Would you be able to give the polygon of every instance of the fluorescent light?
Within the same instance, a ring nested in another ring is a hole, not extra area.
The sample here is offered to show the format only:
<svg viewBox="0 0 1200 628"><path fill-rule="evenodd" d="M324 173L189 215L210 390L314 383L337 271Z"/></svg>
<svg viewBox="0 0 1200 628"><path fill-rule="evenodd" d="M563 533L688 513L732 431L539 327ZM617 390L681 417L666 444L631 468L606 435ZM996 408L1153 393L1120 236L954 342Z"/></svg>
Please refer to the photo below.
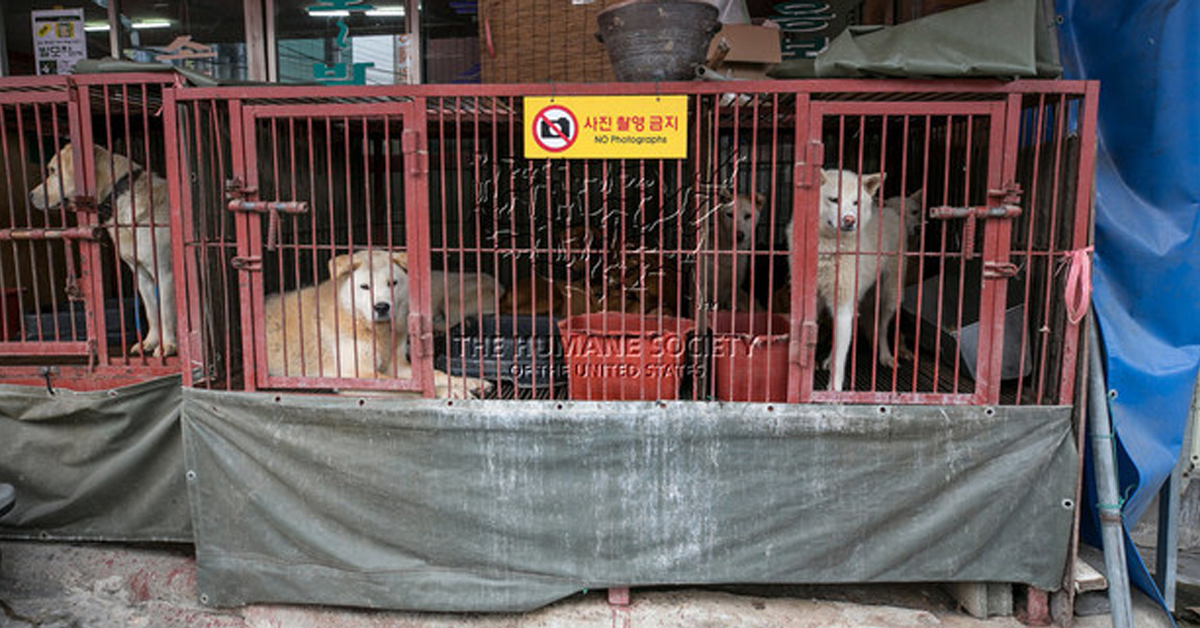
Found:
<svg viewBox="0 0 1200 628"><path fill-rule="evenodd" d="M386 16L401 17L405 16L405 6L380 6L366 12L366 15L371 16Z"/></svg>
<svg viewBox="0 0 1200 628"><path fill-rule="evenodd" d="M84 24L84 32L106 32L110 30L110 25L106 22L92 22Z"/></svg>
<svg viewBox="0 0 1200 628"><path fill-rule="evenodd" d="M379 6L364 12L366 16L379 17L401 17L405 16L405 6ZM350 10L318 9L306 9L308 15L315 17L347 17L351 15Z"/></svg>
<svg viewBox="0 0 1200 628"><path fill-rule="evenodd" d="M170 28L172 24L170 20L164 19L148 19L144 20L138 21L132 23L131 27L136 30L159 29Z"/></svg>

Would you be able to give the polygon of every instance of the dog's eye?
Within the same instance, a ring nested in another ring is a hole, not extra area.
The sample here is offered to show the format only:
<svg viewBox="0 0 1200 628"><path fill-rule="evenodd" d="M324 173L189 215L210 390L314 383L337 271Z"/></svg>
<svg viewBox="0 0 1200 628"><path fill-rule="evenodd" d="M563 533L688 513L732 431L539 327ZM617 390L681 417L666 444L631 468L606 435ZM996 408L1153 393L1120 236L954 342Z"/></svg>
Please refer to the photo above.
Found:
<svg viewBox="0 0 1200 628"><path fill-rule="evenodd" d="M365 290L370 290L370 288L369 284L365 283L359 285L360 289Z"/></svg>
<svg viewBox="0 0 1200 628"><path fill-rule="evenodd" d="M398 282L394 280L389 280L387 283L387 287L391 288L395 286Z"/></svg>
<svg viewBox="0 0 1200 628"><path fill-rule="evenodd" d="M828 202L836 204L838 201L838 197L834 196L835 197L828 197Z"/></svg>

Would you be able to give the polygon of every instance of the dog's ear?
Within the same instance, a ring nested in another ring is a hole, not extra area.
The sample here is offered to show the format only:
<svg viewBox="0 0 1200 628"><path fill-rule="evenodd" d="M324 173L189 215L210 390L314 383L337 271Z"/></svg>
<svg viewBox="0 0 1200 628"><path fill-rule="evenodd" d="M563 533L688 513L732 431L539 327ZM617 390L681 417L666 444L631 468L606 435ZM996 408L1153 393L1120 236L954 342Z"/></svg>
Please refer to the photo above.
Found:
<svg viewBox="0 0 1200 628"><path fill-rule="evenodd" d="M874 196L882 184L885 176L885 173L880 172L875 174L863 176L861 182L864 191L867 195Z"/></svg>
<svg viewBox="0 0 1200 628"><path fill-rule="evenodd" d="M331 278L338 278L353 272L362 265L363 261L361 257L356 254L345 254L333 257L328 264Z"/></svg>
<svg viewBox="0 0 1200 628"><path fill-rule="evenodd" d="M913 203L919 206L923 204L923 189L919 189L907 197L909 202Z"/></svg>
<svg viewBox="0 0 1200 628"><path fill-rule="evenodd" d="M720 203L728 203L732 202L733 198L732 192L729 188L723 187L718 190L718 199Z"/></svg>
<svg viewBox="0 0 1200 628"><path fill-rule="evenodd" d="M760 192L756 192L754 198L754 202L757 209L761 210L765 206L766 200L765 195Z"/></svg>
<svg viewBox="0 0 1200 628"><path fill-rule="evenodd" d="M391 256L394 262L406 271L408 270L407 253L405 252L393 252Z"/></svg>
<svg viewBox="0 0 1200 628"><path fill-rule="evenodd" d="M825 169L820 169L820 184L823 185L827 184L829 179L828 171Z"/></svg>

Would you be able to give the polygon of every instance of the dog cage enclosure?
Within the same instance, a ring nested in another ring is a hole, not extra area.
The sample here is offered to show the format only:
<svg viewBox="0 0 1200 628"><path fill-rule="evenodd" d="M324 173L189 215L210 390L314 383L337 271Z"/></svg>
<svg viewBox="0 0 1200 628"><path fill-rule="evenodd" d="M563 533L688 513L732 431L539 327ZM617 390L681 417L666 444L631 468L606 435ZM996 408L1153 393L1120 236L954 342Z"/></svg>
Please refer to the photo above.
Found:
<svg viewBox="0 0 1200 628"><path fill-rule="evenodd" d="M175 351L175 290L170 260L171 214L166 193L165 132L162 115L163 92L174 84L174 77L159 73L0 79L0 201L0 381L84 390L105 389L180 371Z"/></svg>
<svg viewBox="0 0 1200 628"><path fill-rule="evenodd" d="M1011 82L811 81L708 84L448 87L319 89L295 87L177 89L166 94L167 167L180 173L171 194L180 209L175 263L182 282L181 350L187 384L231 390L388 390L452 396L483 392L493 398L1044 405L1071 405L1086 287L1080 281L1090 241L1096 86L1090 83L1054 81ZM562 159L526 158L525 97L668 96L686 97L686 157L674 159ZM400 260L408 291L378 296L393 280L334 274L340 259L368 248ZM365 313L350 294L359 289L396 307L387 318ZM857 206L849 222L830 223L823 206ZM373 358L354 365L326 354L361 350Z"/></svg>

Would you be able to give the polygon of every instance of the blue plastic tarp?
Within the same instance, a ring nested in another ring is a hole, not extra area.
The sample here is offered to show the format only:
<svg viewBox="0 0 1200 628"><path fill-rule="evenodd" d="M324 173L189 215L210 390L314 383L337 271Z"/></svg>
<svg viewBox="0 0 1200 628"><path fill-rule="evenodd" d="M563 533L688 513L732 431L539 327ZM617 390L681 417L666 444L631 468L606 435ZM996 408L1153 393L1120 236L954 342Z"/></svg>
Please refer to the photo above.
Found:
<svg viewBox="0 0 1200 628"><path fill-rule="evenodd" d="M1060 40L1066 77L1101 80L1098 132L1094 302L1106 351L1106 370L1127 528L1139 519L1174 468L1180 454L1200 352L1200 179L1200 86L1195 63L1200 57L1200 2L1129 0L1121 2L1058 0L1057 7L1063 23ZM1126 534L1131 578L1143 590L1162 601ZM1092 511L1083 520L1084 540L1099 546L1094 494L1084 502Z"/></svg>

